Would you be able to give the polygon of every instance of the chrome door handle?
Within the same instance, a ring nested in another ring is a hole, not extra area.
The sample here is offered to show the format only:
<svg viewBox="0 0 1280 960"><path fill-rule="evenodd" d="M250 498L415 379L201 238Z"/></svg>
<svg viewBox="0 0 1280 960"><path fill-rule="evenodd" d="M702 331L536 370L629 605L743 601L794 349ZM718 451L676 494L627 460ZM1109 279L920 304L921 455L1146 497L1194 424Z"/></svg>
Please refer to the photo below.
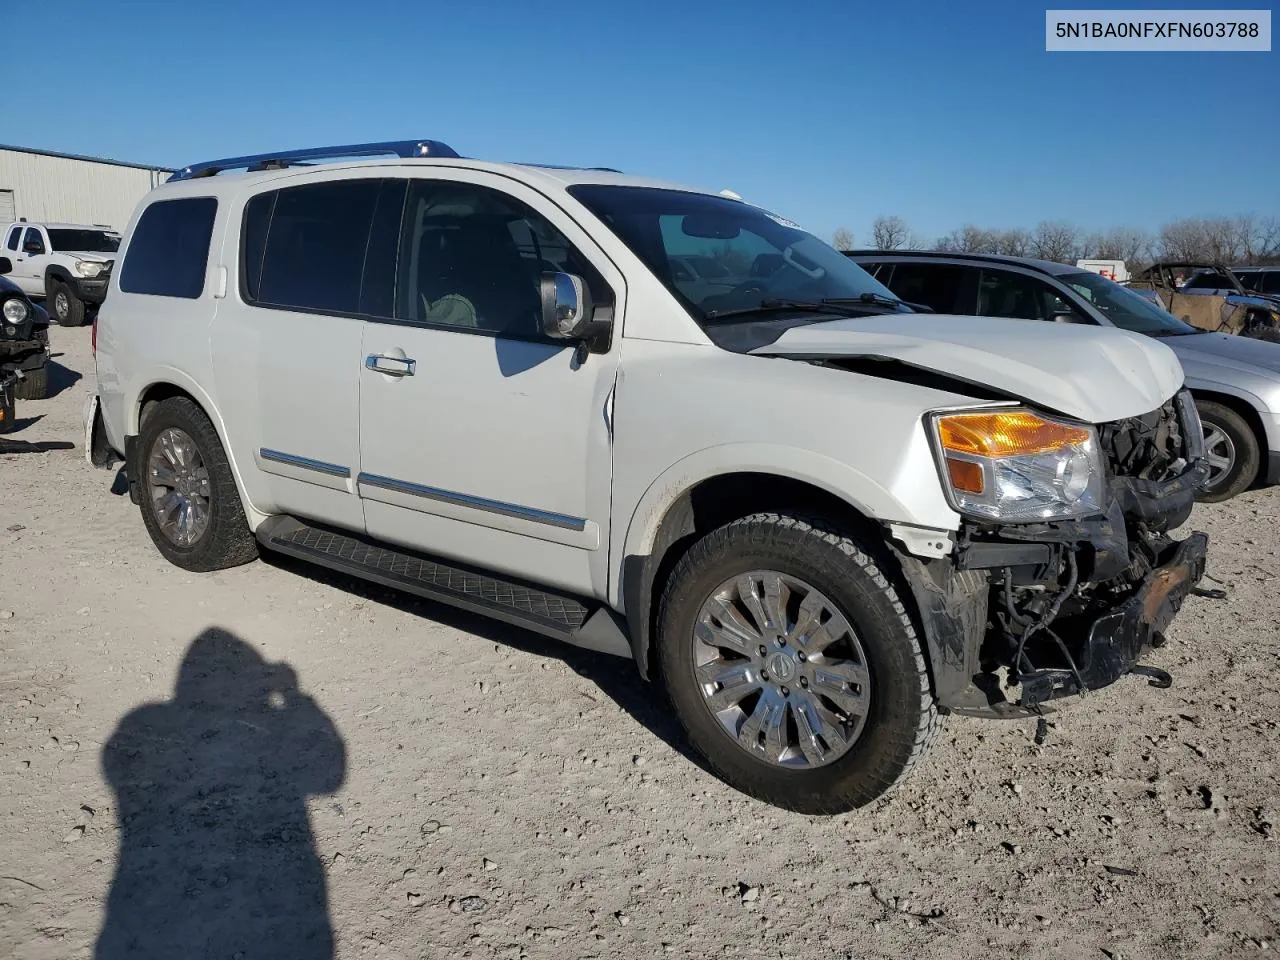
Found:
<svg viewBox="0 0 1280 960"><path fill-rule="evenodd" d="M370 355L366 357L365 364L366 369L397 377L414 376L416 368L416 361L408 358L382 355Z"/></svg>

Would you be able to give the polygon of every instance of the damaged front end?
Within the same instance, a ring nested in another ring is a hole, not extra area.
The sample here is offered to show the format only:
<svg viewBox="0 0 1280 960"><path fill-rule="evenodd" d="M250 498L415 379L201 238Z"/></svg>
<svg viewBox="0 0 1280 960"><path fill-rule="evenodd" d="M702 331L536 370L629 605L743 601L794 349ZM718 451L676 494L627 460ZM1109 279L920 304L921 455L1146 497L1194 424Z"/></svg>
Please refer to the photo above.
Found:
<svg viewBox="0 0 1280 960"><path fill-rule="evenodd" d="M1047 701L1104 687L1132 672L1147 675L1156 685L1168 685L1167 673L1138 664L1145 649L1163 643L1163 632L1203 575L1208 538L1201 532L1176 541L1168 533L1190 517L1196 491L1206 476L1199 420L1189 394L1184 391L1150 414L1100 425L1096 433L1106 467L1099 514L1076 519L1011 523L966 519L951 554L930 560L900 552L902 567L916 599L932 659L936 693L940 707L962 714L1005 717L1042 712Z"/></svg>

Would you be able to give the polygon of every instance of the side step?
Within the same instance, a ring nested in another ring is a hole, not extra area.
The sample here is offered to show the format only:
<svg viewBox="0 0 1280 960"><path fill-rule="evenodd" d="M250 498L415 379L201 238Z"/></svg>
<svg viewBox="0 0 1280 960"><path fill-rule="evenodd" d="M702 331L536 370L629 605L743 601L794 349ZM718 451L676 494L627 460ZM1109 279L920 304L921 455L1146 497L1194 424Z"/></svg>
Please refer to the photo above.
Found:
<svg viewBox="0 0 1280 960"><path fill-rule="evenodd" d="M622 619L604 606L589 607L577 598L394 547L302 521L290 516L275 516L261 524L255 534L263 547L358 577L497 619L585 648L630 658L633 652L622 628Z"/></svg>

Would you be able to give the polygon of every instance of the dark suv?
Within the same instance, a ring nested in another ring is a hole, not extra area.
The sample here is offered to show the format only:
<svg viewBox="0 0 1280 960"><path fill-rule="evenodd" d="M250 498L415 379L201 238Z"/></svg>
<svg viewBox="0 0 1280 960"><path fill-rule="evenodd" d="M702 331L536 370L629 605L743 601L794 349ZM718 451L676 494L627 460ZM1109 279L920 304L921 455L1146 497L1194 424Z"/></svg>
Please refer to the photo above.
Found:
<svg viewBox="0 0 1280 960"><path fill-rule="evenodd" d="M36 304L14 283L3 276L11 271L13 263L6 257L0 255L0 382L11 382L16 375L16 383L11 383L12 398L37 400L46 398L48 381L49 337L48 331L49 317L45 310ZM6 431L12 427L12 417L6 417L0 424L0 431Z"/></svg>
<svg viewBox="0 0 1280 960"><path fill-rule="evenodd" d="M1074 266L1042 260L983 254L904 251L852 251L846 253L905 301L926 305L939 313L1106 325L1162 339L1178 355L1205 428L1210 474L1199 499L1211 503L1231 498L1258 481L1280 483L1280 344L1201 330L1182 321L1124 286Z"/></svg>

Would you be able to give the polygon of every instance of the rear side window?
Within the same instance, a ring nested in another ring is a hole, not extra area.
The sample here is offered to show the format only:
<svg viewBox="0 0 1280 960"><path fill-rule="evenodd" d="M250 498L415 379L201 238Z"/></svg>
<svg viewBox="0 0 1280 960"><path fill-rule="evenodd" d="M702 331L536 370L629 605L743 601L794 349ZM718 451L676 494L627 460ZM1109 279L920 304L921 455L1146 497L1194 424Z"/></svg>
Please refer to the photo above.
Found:
<svg viewBox="0 0 1280 960"><path fill-rule="evenodd" d="M120 275L120 290L130 293L193 299L198 298L203 290L217 201L212 196L157 201L144 210L129 241Z"/></svg>
<svg viewBox="0 0 1280 960"><path fill-rule="evenodd" d="M14 226L9 233L6 245L8 249L17 251L19 245L19 238L22 231L22 227Z"/></svg>
<svg viewBox="0 0 1280 960"><path fill-rule="evenodd" d="M333 181L294 187L255 197L246 207L243 241L243 292L246 300L270 307L340 314L360 313L362 281L371 226L384 182L380 179ZM388 231L393 243L400 210L393 206L394 221ZM393 278L382 279L387 289L384 301L388 298Z"/></svg>

